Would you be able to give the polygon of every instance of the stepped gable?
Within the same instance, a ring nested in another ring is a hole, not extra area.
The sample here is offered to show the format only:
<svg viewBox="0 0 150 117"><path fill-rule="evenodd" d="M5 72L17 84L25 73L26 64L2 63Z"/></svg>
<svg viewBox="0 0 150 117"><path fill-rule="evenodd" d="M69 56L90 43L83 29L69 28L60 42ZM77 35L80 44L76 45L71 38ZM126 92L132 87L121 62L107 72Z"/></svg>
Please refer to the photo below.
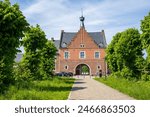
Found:
<svg viewBox="0 0 150 117"><path fill-rule="evenodd" d="M100 48L106 48L107 44L106 45L106 40L104 32L104 30L101 31L103 32L87 32L89 35ZM66 32L62 31L61 33L60 44L60 48L65 48L70 44L72 40L75 36L77 33L78 32Z"/></svg>

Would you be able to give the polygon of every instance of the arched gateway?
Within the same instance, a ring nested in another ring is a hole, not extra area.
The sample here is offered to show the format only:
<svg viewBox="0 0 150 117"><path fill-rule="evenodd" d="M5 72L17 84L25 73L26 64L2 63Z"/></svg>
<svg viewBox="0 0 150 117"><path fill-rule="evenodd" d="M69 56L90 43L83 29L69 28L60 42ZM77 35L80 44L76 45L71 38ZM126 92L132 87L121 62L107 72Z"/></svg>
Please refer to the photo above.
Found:
<svg viewBox="0 0 150 117"><path fill-rule="evenodd" d="M79 64L75 69L75 74L78 75L90 75L90 69L88 65L84 64Z"/></svg>

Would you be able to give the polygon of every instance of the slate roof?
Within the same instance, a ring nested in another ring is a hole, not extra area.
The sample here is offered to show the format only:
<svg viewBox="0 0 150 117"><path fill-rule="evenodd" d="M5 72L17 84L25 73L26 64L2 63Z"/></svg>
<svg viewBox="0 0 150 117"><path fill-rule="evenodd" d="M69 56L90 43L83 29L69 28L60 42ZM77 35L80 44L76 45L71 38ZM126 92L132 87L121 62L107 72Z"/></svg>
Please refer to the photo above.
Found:
<svg viewBox="0 0 150 117"><path fill-rule="evenodd" d="M91 37L97 45L101 48L106 48L107 45L104 32L102 29L102 32L88 32L89 36L91 36ZM60 44L59 47L63 48L67 47L67 46L71 41L77 33L75 32L66 32L62 31L60 40Z"/></svg>
<svg viewBox="0 0 150 117"><path fill-rule="evenodd" d="M66 46L64 44L68 45L74 37L76 35L75 31L74 33L72 32L62 32L60 42L60 47L62 47L62 48Z"/></svg>
<svg viewBox="0 0 150 117"><path fill-rule="evenodd" d="M59 49L60 45L60 40L56 40L52 41L54 42L56 48Z"/></svg>
<svg viewBox="0 0 150 117"><path fill-rule="evenodd" d="M104 33L102 32L89 32L88 34L93 38L91 39L95 39L94 40L98 46L102 47L100 48L105 48L107 45Z"/></svg>

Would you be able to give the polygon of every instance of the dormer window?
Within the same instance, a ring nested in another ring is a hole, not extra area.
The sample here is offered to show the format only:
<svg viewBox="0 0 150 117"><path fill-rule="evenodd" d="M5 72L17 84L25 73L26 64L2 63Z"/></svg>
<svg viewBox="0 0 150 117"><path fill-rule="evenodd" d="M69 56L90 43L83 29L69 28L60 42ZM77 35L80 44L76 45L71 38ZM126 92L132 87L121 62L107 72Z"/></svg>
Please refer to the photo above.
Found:
<svg viewBox="0 0 150 117"><path fill-rule="evenodd" d="M67 47L67 43L63 42L62 47Z"/></svg>
<svg viewBox="0 0 150 117"><path fill-rule="evenodd" d="M102 43L99 43L99 46L100 48L104 46L103 45Z"/></svg>

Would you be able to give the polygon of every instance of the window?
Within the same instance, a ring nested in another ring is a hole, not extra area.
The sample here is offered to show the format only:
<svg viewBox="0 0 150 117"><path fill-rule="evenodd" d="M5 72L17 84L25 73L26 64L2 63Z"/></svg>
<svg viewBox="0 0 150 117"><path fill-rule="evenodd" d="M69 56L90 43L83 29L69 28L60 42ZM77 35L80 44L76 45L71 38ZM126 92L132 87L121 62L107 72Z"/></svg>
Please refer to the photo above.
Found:
<svg viewBox="0 0 150 117"><path fill-rule="evenodd" d="M85 58L85 52L81 51L83 52L80 52L80 58L83 59Z"/></svg>
<svg viewBox="0 0 150 117"><path fill-rule="evenodd" d="M100 53L99 52L95 52L95 58L100 58Z"/></svg>
<svg viewBox="0 0 150 117"><path fill-rule="evenodd" d="M64 58L67 59L69 58L69 52L66 51L64 54Z"/></svg>
<svg viewBox="0 0 150 117"><path fill-rule="evenodd" d="M101 66L99 65L98 64L97 69L101 69Z"/></svg>
<svg viewBox="0 0 150 117"><path fill-rule="evenodd" d="M62 47L67 47L67 43L63 42Z"/></svg>
<svg viewBox="0 0 150 117"><path fill-rule="evenodd" d="M80 47L83 48L84 46L84 44L80 44Z"/></svg>
<svg viewBox="0 0 150 117"><path fill-rule="evenodd" d="M103 43L99 43L99 47L102 48L104 47Z"/></svg>
<svg viewBox="0 0 150 117"><path fill-rule="evenodd" d="M68 68L68 66L66 64L64 68L67 70Z"/></svg>

